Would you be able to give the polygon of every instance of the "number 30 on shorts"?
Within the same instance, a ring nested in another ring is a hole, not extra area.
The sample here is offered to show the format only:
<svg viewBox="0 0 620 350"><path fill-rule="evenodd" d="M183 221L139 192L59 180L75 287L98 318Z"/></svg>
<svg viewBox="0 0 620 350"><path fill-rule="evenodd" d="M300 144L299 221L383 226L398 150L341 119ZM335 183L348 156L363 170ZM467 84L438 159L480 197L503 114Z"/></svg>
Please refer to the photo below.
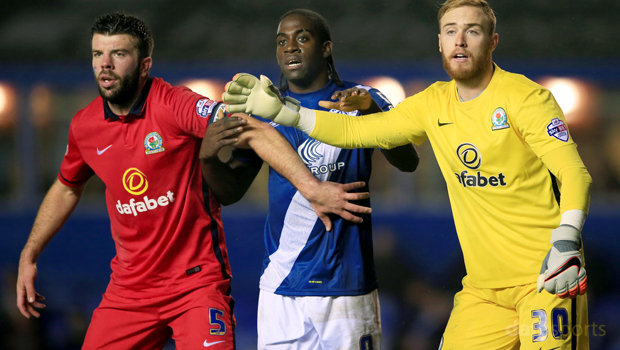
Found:
<svg viewBox="0 0 620 350"><path fill-rule="evenodd" d="M552 337L559 340L563 339L567 339L570 331L570 327L568 323L568 313L566 309L562 308L554 308L551 313ZM532 317L538 321L533 324L533 329L532 342L541 342L546 340L549 334L548 325L548 317L546 311L542 309L532 311Z"/></svg>

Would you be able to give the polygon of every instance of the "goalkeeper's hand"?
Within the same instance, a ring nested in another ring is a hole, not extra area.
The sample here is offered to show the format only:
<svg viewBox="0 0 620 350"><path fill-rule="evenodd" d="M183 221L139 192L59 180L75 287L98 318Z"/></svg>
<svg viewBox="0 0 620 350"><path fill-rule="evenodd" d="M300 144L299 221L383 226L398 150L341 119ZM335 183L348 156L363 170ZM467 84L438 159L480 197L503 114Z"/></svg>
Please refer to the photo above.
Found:
<svg viewBox="0 0 620 350"><path fill-rule="evenodd" d="M552 247L544 259L537 282L537 289L539 293L544 289L551 294L555 294L560 298L575 298L577 294L582 295L586 292L587 284L587 277L585 268L583 266L583 259L580 252L580 233L578 229L569 225L562 225L552 231L551 238Z"/></svg>
<svg viewBox="0 0 620 350"><path fill-rule="evenodd" d="M229 113L244 113L251 114L272 120L280 125L289 126L296 126L299 120L299 106L294 103L293 100L287 100L282 97L278 90L266 76L261 75L260 80L254 76L246 73L239 73L233 77L232 81L226 84L225 91L222 96L223 103L228 104L227 109Z"/></svg>

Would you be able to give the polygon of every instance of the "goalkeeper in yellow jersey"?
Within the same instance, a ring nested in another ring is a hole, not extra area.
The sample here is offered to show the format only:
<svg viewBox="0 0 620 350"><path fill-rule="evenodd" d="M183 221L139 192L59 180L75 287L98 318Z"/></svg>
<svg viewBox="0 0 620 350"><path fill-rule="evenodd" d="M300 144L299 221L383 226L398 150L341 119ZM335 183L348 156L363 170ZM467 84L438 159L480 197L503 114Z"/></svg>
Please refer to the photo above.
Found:
<svg viewBox="0 0 620 350"><path fill-rule="evenodd" d="M586 296L587 279L582 253L581 231L589 208L591 178L580 157L569 133L563 113L549 91L523 76L504 71L492 61L492 53L498 43L498 35L495 31L496 17L485 0L448 0L439 11L439 47L445 69L452 79L448 82L437 82L424 91L409 98L390 111L358 117L310 110L282 101L268 79L239 73L227 86L224 98L230 112L245 112L271 119L278 124L297 127L315 139L342 148L380 147L391 148L412 142L419 145L429 139L446 182L455 223L468 274L463 280L463 290L456 294L452 312L439 349L589 349ZM368 110L374 102L365 91L349 89L339 93L337 101L322 101L322 107L346 110Z"/></svg>

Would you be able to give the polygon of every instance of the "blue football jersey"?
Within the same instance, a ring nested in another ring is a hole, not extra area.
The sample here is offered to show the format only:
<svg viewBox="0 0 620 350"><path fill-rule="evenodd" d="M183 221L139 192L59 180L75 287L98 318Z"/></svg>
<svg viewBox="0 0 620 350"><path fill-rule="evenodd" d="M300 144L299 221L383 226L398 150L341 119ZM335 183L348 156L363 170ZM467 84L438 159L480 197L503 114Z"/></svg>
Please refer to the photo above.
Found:
<svg viewBox="0 0 620 350"><path fill-rule="evenodd" d="M265 241L266 251L260 283L260 289L282 295L318 296L364 295L377 288L373 254L371 215L363 215L364 223L356 224L333 215L331 233L327 231L309 203L288 180L270 168L269 173L269 211L265 228ZM287 127L271 122L274 127L287 139L313 174L321 180L345 183L364 181L368 184L370 178L373 149L342 149L325 144L292 127ZM332 80L323 88L312 93L298 94L287 91L283 93L301 102L301 106L313 109L326 110L317 104L322 100L330 100L334 92L357 86L368 90L373 98L384 111L392 108L390 102L378 90L350 82L344 82L345 86L340 88ZM369 207L369 199L357 203ZM357 110L348 114L359 115ZM367 187L358 190L369 191ZM336 110L330 112L345 113Z"/></svg>

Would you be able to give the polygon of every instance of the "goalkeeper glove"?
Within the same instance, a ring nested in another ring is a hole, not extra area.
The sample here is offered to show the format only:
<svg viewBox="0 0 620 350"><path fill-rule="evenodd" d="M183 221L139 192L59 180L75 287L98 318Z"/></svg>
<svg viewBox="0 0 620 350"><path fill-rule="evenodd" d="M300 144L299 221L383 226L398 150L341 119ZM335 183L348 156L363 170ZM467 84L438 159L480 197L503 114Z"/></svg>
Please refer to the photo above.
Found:
<svg viewBox="0 0 620 350"><path fill-rule="evenodd" d="M239 73L233 77L232 81L226 84L225 91L221 99L228 104L227 110L231 113L244 113L251 114L272 120L280 125L289 126L297 126L300 117L299 112L299 102L291 98L283 98L278 90L266 76L261 75L260 80L252 75L244 73Z"/></svg>
<svg viewBox="0 0 620 350"><path fill-rule="evenodd" d="M551 294L555 294L560 298L575 298L577 294L583 295L586 291L587 285L587 277L580 251L580 233L578 229L569 225L561 225L557 228L552 230L551 241L553 245L544 259L537 282L537 289L539 293L544 289Z"/></svg>

